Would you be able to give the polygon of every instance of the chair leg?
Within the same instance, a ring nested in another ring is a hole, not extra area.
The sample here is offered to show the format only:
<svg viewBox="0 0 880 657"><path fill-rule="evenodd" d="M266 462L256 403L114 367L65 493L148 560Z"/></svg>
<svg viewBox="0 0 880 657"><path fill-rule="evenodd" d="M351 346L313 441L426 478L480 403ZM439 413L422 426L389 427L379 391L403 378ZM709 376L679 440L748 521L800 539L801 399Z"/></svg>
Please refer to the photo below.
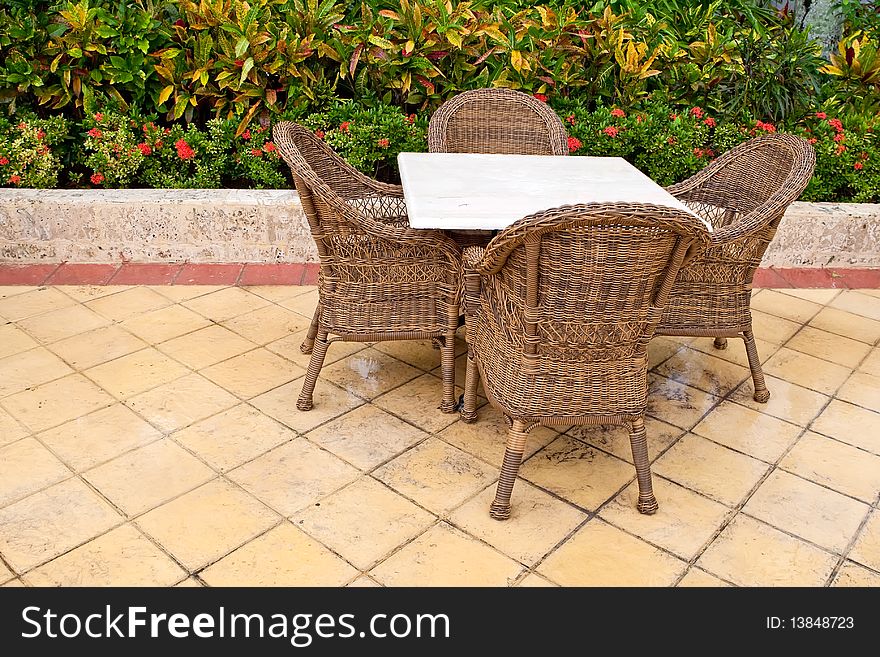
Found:
<svg viewBox="0 0 880 657"><path fill-rule="evenodd" d="M319 318L321 310L320 302L316 307L310 326L307 333L306 337L300 347L301 352L304 354L311 354L313 349L315 339L318 332L319 322Z"/></svg>
<svg viewBox="0 0 880 657"><path fill-rule="evenodd" d="M526 423L521 420L514 420L508 434L508 438L499 480L496 490L495 498L490 508L490 516L497 520L504 520L510 518L510 500L512 492L518 473L525 447L528 429Z"/></svg>
<svg viewBox="0 0 880 657"><path fill-rule="evenodd" d="M477 418L476 408L477 396L477 389L479 381L479 372L476 361L469 349L467 360L466 376L462 407L460 411L460 417L463 422L468 424L476 422Z"/></svg>
<svg viewBox="0 0 880 657"><path fill-rule="evenodd" d="M645 514L654 514L659 508L653 492L651 473L647 449L646 431L643 418L639 417L631 423L630 441L637 477L639 489L639 497L637 507L639 512Z"/></svg>
<svg viewBox="0 0 880 657"><path fill-rule="evenodd" d="M753 380L754 388L754 400L760 403L765 403L769 400L770 394L765 382L762 368L757 351L753 334L751 330L747 330L742 333L744 341Z"/></svg>
<svg viewBox="0 0 880 657"><path fill-rule="evenodd" d="M297 408L302 411L307 411L312 409L313 405L313 394L318 376L322 368L328 346L327 335L327 331L320 331L317 336L311 355L310 361L299 398L297 402Z"/></svg>
<svg viewBox="0 0 880 657"><path fill-rule="evenodd" d="M719 350L723 350L727 348L727 338L721 337L717 337L714 339L713 346Z"/></svg>
<svg viewBox="0 0 880 657"><path fill-rule="evenodd" d="M440 408L441 412L446 413L454 413L456 409L455 388L455 332L449 332L445 337L441 349L441 368L443 387L443 396Z"/></svg>

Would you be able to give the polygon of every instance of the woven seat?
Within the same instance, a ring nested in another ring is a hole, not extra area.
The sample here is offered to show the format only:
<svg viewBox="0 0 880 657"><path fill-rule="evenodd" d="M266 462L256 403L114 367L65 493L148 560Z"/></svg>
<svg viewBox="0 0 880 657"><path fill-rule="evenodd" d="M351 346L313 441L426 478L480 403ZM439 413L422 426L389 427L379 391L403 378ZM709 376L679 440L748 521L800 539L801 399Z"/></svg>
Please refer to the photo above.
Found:
<svg viewBox="0 0 880 657"><path fill-rule="evenodd" d="M769 398L752 330L750 304L753 276L788 206L800 196L811 178L815 164L815 153L808 142L792 135L774 134L754 138L730 150L692 177L666 189L713 225L709 244L682 268L655 335L697 336L714 337L715 348L724 349L730 336L744 339L754 387L754 400L764 403Z"/></svg>
<svg viewBox="0 0 880 657"><path fill-rule="evenodd" d="M525 93L503 88L488 88L466 91L445 102L431 117L428 132L428 152L554 155L569 155L567 133L558 115L545 103Z"/></svg>
<svg viewBox="0 0 880 657"><path fill-rule="evenodd" d="M274 141L290 169L319 254L318 305L310 328L301 350L312 355L297 406L303 412L312 408L314 389L329 343L338 340L367 342L412 339L434 339L440 343L443 388L441 410L452 413L455 409L454 382L454 337L458 326L461 270L460 250L452 240L436 231L410 229L401 187L381 183L356 171L306 128L290 122L280 122L273 129Z"/></svg>
<svg viewBox="0 0 880 657"><path fill-rule="evenodd" d="M651 514L658 508L652 489L643 416L647 399L647 346L687 250L695 242L705 243L709 236L701 221L684 211L649 204L595 203L555 208L526 217L501 232L485 247L469 246L464 255L468 343L469 347L462 421L476 421L477 381L480 376L487 396L512 424L491 516L499 520L510 516L510 498L529 431L536 425L628 425L640 492L638 509Z"/></svg>

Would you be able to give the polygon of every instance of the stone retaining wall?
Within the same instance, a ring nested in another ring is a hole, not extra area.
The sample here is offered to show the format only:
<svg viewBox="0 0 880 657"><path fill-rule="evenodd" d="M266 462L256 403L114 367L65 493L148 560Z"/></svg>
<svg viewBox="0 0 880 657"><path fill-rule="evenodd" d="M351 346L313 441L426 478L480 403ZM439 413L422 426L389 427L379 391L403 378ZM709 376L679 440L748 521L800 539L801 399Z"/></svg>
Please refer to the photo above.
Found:
<svg viewBox="0 0 880 657"><path fill-rule="evenodd" d="M0 189L0 263L43 263L66 262L86 263L155 262L229 263L258 262L316 262L317 256L296 192L287 190L26 190ZM790 208L762 263L764 267L880 267L880 204L795 203Z"/></svg>

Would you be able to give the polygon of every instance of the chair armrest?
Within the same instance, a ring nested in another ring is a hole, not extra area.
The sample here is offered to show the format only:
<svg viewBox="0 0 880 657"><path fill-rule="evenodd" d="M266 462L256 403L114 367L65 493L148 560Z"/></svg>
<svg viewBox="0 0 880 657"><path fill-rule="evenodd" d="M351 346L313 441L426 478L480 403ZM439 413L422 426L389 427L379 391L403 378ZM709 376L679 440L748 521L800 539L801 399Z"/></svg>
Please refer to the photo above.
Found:
<svg viewBox="0 0 880 657"><path fill-rule="evenodd" d="M478 268L483 259L485 251L484 247L477 245L473 245L465 248L462 253L463 281L463 304L465 313L468 318L472 318L476 317L479 300L481 293L481 278Z"/></svg>

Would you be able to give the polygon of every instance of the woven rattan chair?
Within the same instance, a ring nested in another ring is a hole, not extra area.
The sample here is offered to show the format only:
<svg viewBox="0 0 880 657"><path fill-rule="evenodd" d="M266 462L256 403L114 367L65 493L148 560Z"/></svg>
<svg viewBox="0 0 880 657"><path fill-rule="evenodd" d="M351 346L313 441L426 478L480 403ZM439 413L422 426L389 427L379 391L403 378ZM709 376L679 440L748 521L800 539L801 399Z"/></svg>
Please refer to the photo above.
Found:
<svg viewBox="0 0 880 657"><path fill-rule="evenodd" d="M468 343L469 347L462 421L475 422L478 376L491 403L501 411L511 424L500 478L490 515L498 520L509 517L511 495L529 431L536 425L628 425L639 489L638 510L650 514L658 509L652 488L643 415L647 399L647 346L687 250L694 242L706 242L708 234L702 222L684 211L649 204L596 203L556 208L524 218L497 235L485 249L473 245L464 251Z"/></svg>
<svg viewBox="0 0 880 657"><path fill-rule="evenodd" d="M545 103L525 93L503 88L468 90L445 102L433 115L429 123L428 146L430 152L554 155L569 155L567 133L558 115Z"/></svg>
<svg viewBox="0 0 880 657"><path fill-rule="evenodd" d="M764 403L771 396L766 386L752 331L750 304L753 276L788 206L800 196L811 178L815 164L815 154L809 143L793 135L774 134L754 138L730 150L692 177L666 189L714 226L708 247L687 263L681 270L655 335L697 336L714 337L715 348L725 349L728 337L738 337L744 340L754 386L754 400Z"/></svg>
<svg viewBox="0 0 880 657"><path fill-rule="evenodd" d="M441 410L454 413L454 339L459 317L461 253L453 241L439 232L409 229L401 187L377 182L352 168L309 130L288 121L276 124L272 132L279 151L290 168L318 250L320 265L318 285L319 303L301 351L312 355L297 406L301 411L312 409L314 389L329 343L337 340L366 342L411 339L435 339L440 341L443 392Z"/></svg>

